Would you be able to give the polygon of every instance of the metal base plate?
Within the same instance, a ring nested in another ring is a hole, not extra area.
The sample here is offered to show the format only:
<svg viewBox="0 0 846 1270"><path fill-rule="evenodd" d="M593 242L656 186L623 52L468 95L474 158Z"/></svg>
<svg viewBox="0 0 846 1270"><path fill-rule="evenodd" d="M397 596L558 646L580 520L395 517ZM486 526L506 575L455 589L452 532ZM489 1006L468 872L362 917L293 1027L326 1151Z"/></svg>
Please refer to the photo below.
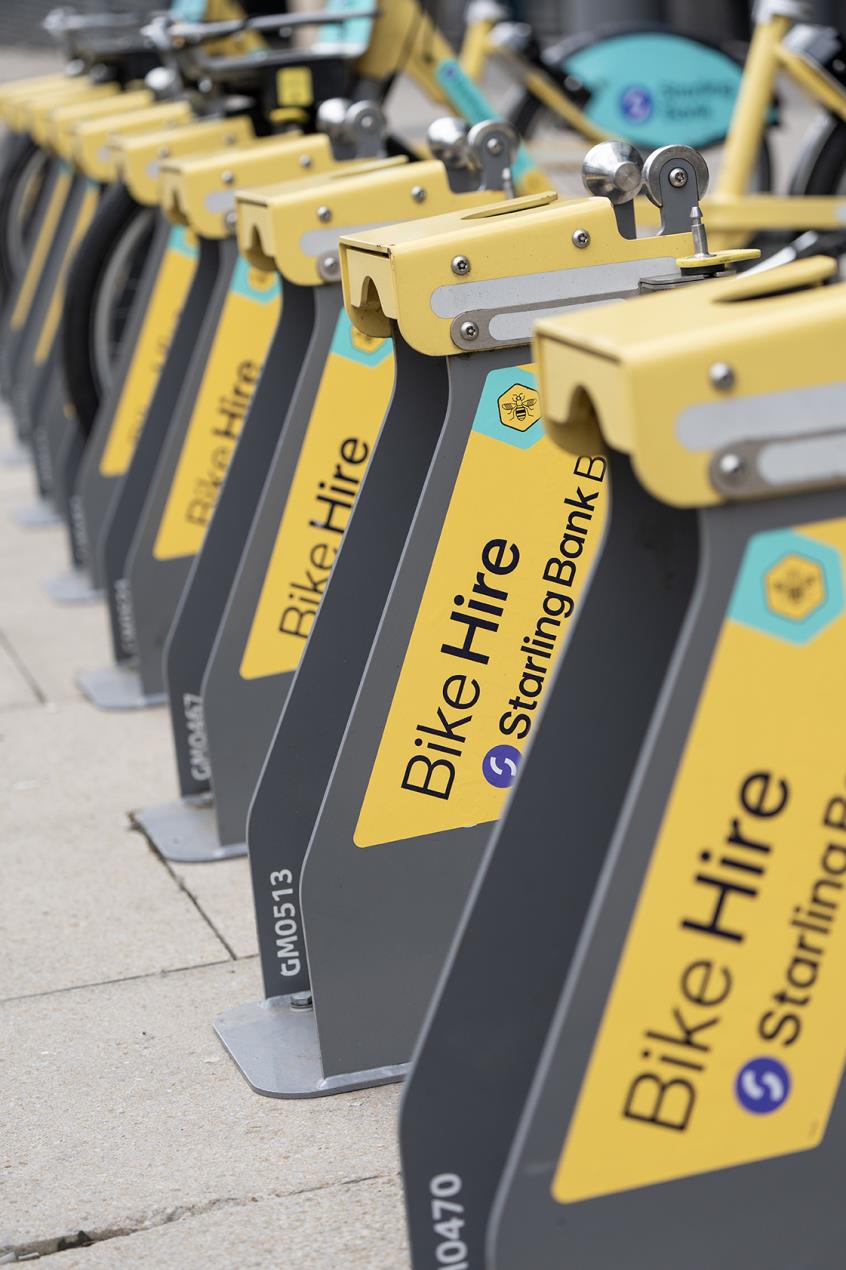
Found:
<svg viewBox="0 0 846 1270"><path fill-rule="evenodd" d="M143 709L164 704L167 698L165 693L146 695L143 690L139 673L133 666L126 664L118 664L94 670L78 672L75 678L77 685L89 701L100 709L117 711Z"/></svg>
<svg viewBox="0 0 846 1270"><path fill-rule="evenodd" d="M220 845L212 796L206 794L181 799L131 814L132 821L144 834L158 853L165 859L179 863L210 862L247 855L246 843Z"/></svg>
<svg viewBox="0 0 846 1270"><path fill-rule="evenodd" d="M24 465L31 461L31 453L28 447L19 444L10 447L0 452L0 467L16 467Z"/></svg>
<svg viewBox="0 0 846 1270"><path fill-rule="evenodd" d="M86 604L101 600L104 595L103 591L94 587L87 572L81 568L72 568L54 576L45 582L45 590L52 600L60 604Z"/></svg>
<svg viewBox="0 0 846 1270"><path fill-rule="evenodd" d="M409 1063L329 1077L324 1077L314 1010L291 1007L291 997L284 996L232 1008L216 1017L214 1024L217 1035L253 1090L265 1096L291 1099L316 1097L401 1081L407 1074Z"/></svg>
<svg viewBox="0 0 846 1270"><path fill-rule="evenodd" d="M55 525L61 523L61 516L47 500L40 499L32 503L14 508L11 516L18 525L28 528L41 528Z"/></svg>

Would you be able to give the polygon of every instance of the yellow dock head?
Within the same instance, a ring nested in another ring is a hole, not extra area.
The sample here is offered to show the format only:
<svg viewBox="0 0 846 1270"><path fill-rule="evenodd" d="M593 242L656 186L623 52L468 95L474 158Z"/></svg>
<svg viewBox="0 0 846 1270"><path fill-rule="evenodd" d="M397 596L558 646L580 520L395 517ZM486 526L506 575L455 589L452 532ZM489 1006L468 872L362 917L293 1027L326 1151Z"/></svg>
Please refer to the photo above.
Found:
<svg viewBox="0 0 846 1270"><path fill-rule="evenodd" d="M704 255L691 214L698 206L703 160L687 147L667 147L644 163L633 149L616 143L591 151L596 161L586 179L595 196L563 201L549 192L345 237L341 249L347 308L353 322L372 336L386 336L395 321L406 341L424 354L438 356L527 344L535 320L544 313L609 304L637 295L645 284L672 286L682 278L723 268L739 254ZM644 183L663 214L660 234L639 237L633 200ZM683 173L668 185L667 169Z"/></svg>
<svg viewBox="0 0 846 1270"><path fill-rule="evenodd" d="M28 132L35 143L43 147L51 144L51 131L53 124L53 113L64 108L90 105L92 109L107 99L113 103L120 93L119 87L113 83L94 85L89 80L71 81L74 87L48 92L30 100L18 100L10 108L10 125L15 131ZM85 114L84 108L75 118L82 118Z"/></svg>
<svg viewBox="0 0 846 1270"><path fill-rule="evenodd" d="M215 152L225 152L234 146L247 145L254 140L255 136L251 121L245 115L226 120L196 120L184 125L145 131L140 135L121 132L111 132L107 144L112 153L117 174L137 202L150 206L159 205L159 173L162 160L184 158Z"/></svg>
<svg viewBox="0 0 846 1270"><path fill-rule="evenodd" d="M172 222L189 225L200 237L223 238L235 233L235 194L238 189L266 185L300 177L304 171L327 171L336 164L328 137L321 134L307 135L288 134L255 139L253 143L234 152L163 160L160 165L159 182L160 204Z"/></svg>
<svg viewBox="0 0 846 1270"><path fill-rule="evenodd" d="M70 131L70 157L79 170L91 180L104 184L114 182L118 174L115 154L110 143L112 137L119 134L130 135L147 132L152 128L176 127L191 118L191 109L187 102L158 103L144 108L130 110L77 124Z"/></svg>
<svg viewBox="0 0 846 1270"><path fill-rule="evenodd" d="M836 274L836 264L828 258L817 258L758 273L725 278L641 298L621 307L548 318L537 323L535 345L546 424L552 436L568 451L578 453L578 431L587 414L597 419L606 444L629 455L642 484L660 500L683 507L702 507L740 499L765 497L846 479L842 457L846 400L841 348L846 322L846 285L822 286Z"/></svg>

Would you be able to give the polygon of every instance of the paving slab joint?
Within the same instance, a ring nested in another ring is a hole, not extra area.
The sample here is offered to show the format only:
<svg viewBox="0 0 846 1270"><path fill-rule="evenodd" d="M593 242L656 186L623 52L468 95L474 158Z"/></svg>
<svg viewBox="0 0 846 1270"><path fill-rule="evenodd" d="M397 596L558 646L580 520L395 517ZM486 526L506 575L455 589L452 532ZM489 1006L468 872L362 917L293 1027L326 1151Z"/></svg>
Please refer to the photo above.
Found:
<svg viewBox="0 0 846 1270"><path fill-rule="evenodd" d="M349 1187L373 1181L391 1180L399 1176L394 1169L387 1173L370 1174L359 1177L337 1180L289 1192L273 1191L260 1195L219 1197L202 1203L178 1206L171 1209L150 1214L148 1218L138 1218L119 1225L87 1230L80 1229L73 1233L31 1240L26 1243L15 1244L8 1235L0 1234L0 1265L35 1261L62 1252L129 1237L179 1222L206 1215L221 1209L234 1209L247 1207L258 1200L285 1200L338 1187Z"/></svg>
<svg viewBox="0 0 846 1270"><path fill-rule="evenodd" d="M195 908L225 949L230 959L234 961L239 960L238 955L209 915L204 909L197 898L185 883L183 879L175 872L170 863L156 848L154 843L144 831L135 814L130 811L129 818L132 829L139 835L146 844L149 850L164 868L176 885L183 893Z"/></svg>

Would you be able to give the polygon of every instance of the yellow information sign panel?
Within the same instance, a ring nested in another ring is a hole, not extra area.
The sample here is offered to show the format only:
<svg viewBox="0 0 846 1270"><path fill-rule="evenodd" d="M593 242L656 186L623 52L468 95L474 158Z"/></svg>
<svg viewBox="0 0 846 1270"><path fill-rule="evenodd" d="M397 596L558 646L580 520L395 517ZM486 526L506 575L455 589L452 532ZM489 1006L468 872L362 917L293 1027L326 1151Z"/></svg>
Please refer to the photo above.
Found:
<svg viewBox="0 0 846 1270"><path fill-rule="evenodd" d="M842 710L831 704L846 663L843 564L846 553L846 521L838 520L761 533L749 541L630 927L555 1177L552 1194L562 1202L578 1201L814 1148L822 1140L843 1073L846 1045L842 992L846 963L846 771Z"/></svg>
<svg viewBox="0 0 846 1270"><path fill-rule="evenodd" d="M161 560L193 556L199 551L256 385L279 317L281 292L278 275L250 267L244 259L239 259L226 297L154 545L154 556Z"/></svg>
<svg viewBox="0 0 846 1270"><path fill-rule="evenodd" d="M240 675L247 680L293 671L297 667L344 532L393 388L394 364L392 341L373 339L356 331L342 310L320 384L241 663Z"/></svg>
<svg viewBox="0 0 846 1270"><path fill-rule="evenodd" d="M553 666L562 648L604 526L606 460L601 454L566 459L544 432L534 367L522 365L490 372L481 395L354 834L356 846L366 847L497 820L540 708Z"/></svg>
<svg viewBox="0 0 846 1270"><path fill-rule="evenodd" d="M100 474L106 477L121 476L128 468L196 268L197 246L195 236L179 226L171 231L144 319L100 462Z"/></svg>

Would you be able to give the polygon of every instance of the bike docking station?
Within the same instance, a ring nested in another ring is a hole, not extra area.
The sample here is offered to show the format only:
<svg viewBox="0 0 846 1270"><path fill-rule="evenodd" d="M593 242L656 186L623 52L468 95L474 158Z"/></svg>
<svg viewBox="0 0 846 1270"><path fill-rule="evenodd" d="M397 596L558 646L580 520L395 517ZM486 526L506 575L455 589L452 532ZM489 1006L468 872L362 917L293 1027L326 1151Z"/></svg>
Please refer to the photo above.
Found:
<svg viewBox="0 0 846 1270"><path fill-rule="evenodd" d="M99 197L99 187L72 162L73 127L83 121L100 116L110 118L150 105L154 96L148 89L118 94L100 99L55 107L49 104L35 105L32 114L32 139L56 152L65 179L62 183L64 194L60 213L55 224L19 342L15 348L11 389L11 402L20 436L31 441L34 415L46 374L46 365L59 326L64 279L73 251L94 215Z"/></svg>
<svg viewBox="0 0 846 1270"><path fill-rule="evenodd" d="M72 258L97 209L102 193L116 178L114 158L108 142L113 135L142 133L154 126L175 125L191 117L191 110L187 102L162 102L146 105L132 105L134 93L114 99L114 108L103 117L68 120L74 108L54 114L51 136L53 149L85 179L86 201L68 239L60 270L34 353L34 362L37 375L30 392L31 441L39 487L43 493L50 491L56 512L66 522L69 515L69 491L64 475L62 457L64 443L70 437L72 444L71 452L81 458L85 440L74 418L66 413L58 344L62 305Z"/></svg>
<svg viewBox="0 0 846 1270"><path fill-rule="evenodd" d="M196 246L183 227L171 225L159 210L159 171L162 160L222 151L250 142L256 134L247 115L224 119L207 119L143 132L140 136L128 131L112 132L107 142L116 166L116 178L135 202L151 211L153 231L134 301L128 315L111 384L106 389L92 431L80 455L76 433L67 434L64 449L58 460L62 483L69 492L67 522L71 568L47 581L47 591L58 604L88 602L103 595L97 574L98 553L89 551L89 542L98 542L111 499L126 469L196 264Z"/></svg>
<svg viewBox="0 0 846 1270"><path fill-rule="evenodd" d="M102 575L108 607L115 665L77 674L77 684L92 703L105 710L136 709L164 703L163 645L191 563L190 550L174 549L174 526L184 514L185 486L200 481L207 517L213 505L207 470L197 471L195 464L215 460L219 466L212 479L220 483L272 335L268 306L279 308L278 282L269 276L264 282L239 264L234 215L236 186L239 182L264 184L300 176L304 170L318 173L351 161L355 153L352 126L313 134L263 137L236 153L163 161L160 166L160 190L165 216L193 232L199 246L196 270L128 466L105 519L100 542ZM357 113L371 125L362 131L366 147L381 146L381 112L370 103L361 103ZM256 360L245 377L241 372L251 331L256 339ZM233 408L206 410L225 391ZM172 510L168 499L174 477L179 481ZM217 341L218 326L227 309L223 340ZM214 427L227 432L227 438L213 436ZM186 464L180 460L189 433ZM333 149L333 130L341 153ZM245 305L249 324L244 331Z"/></svg>
<svg viewBox="0 0 846 1270"><path fill-rule="evenodd" d="M34 410L45 372L45 362L52 347L61 308L62 284L71 252L92 218L98 199L98 191L69 161L56 155L56 171L30 260L14 297L10 297L3 343L3 386L10 403L18 439L32 451ZM27 128L36 144L52 150L53 131L65 120L86 117L86 112L117 111L127 95L116 92L93 100L73 98L75 104L62 106L63 98L50 96L35 100L30 108ZM56 521L56 515L43 501L15 517L23 525L38 526ZM139 92L137 103L150 101L153 95Z"/></svg>
<svg viewBox="0 0 846 1270"><path fill-rule="evenodd" d="M5 299L0 327L2 346L0 353L0 385L6 398L10 395L16 363L16 355L21 342L36 290L71 184L69 167L50 151L41 148L48 157L41 192L34 210L30 241L30 251ZM112 97L119 91L116 85L94 85L87 79L81 81L67 80L64 86L24 95L20 93L4 98L3 119L12 134L29 135L34 127L34 112L37 107L45 108L80 100L94 101L103 97Z"/></svg>
<svg viewBox="0 0 846 1270"><path fill-rule="evenodd" d="M562 202L549 193L341 239L345 299L353 324L373 339L393 335L398 370L394 395L249 809L248 837L266 1000L228 1010L214 1024L222 1041L254 1090L279 1097L312 1096L401 1079L485 844L500 812L603 530L605 461L586 431L584 453L564 472L540 425L541 405L528 342L537 316L575 306L606 305L681 277L678 260L696 254L690 218L708 174L699 154L679 146L654 154L646 167L647 187L662 209L663 233L638 239L632 200L642 184L641 159L631 147L611 142L588 155L586 180L605 196Z"/></svg>
<svg viewBox="0 0 846 1270"><path fill-rule="evenodd" d="M303 566L318 569L313 553L322 517L330 522L325 532L340 538L393 388L394 368L390 341L372 341L352 330L342 304L338 243L340 235L379 219L422 219L434 210L491 201L490 189L502 185L509 161L505 139L498 148L500 157L483 170L478 154L484 134L448 119L429 131L431 148L443 158L412 164L401 158L346 165L330 175L238 194L239 240L246 257L281 274L284 296L282 320L211 522L186 587L166 648L165 663L181 793L180 800L137 814L135 820L165 858L183 861L213 860L244 854L249 804L322 589L313 592L295 630L280 629L280 598L292 590L286 574ZM321 577L328 576L332 556L328 548L322 554ZM306 589L293 587L294 599Z"/></svg>
<svg viewBox="0 0 846 1270"><path fill-rule="evenodd" d="M838 1175L846 1110L840 1091L844 1048L836 1021L846 941L837 923L846 857L841 720L832 691L846 650L843 386L837 338L846 314L846 289L821 285L837 272L833 261L817 259L638 301L627 309L539 323L535 341L548 429L570 461L589 417L608 448L612 487L609 524L588 592L509 806L488 851L415 1055L400 1122L414 1266L431 1264L442 1241L456 1239L466 1267L617 1267L631 1254L657 1270L837 1265L842 1247ZM771 1200L789 1194L800 1224ZM510 956L497 957L507 922ZM507 1045L503 1033L502 997L508 1001Z"/></svg>

